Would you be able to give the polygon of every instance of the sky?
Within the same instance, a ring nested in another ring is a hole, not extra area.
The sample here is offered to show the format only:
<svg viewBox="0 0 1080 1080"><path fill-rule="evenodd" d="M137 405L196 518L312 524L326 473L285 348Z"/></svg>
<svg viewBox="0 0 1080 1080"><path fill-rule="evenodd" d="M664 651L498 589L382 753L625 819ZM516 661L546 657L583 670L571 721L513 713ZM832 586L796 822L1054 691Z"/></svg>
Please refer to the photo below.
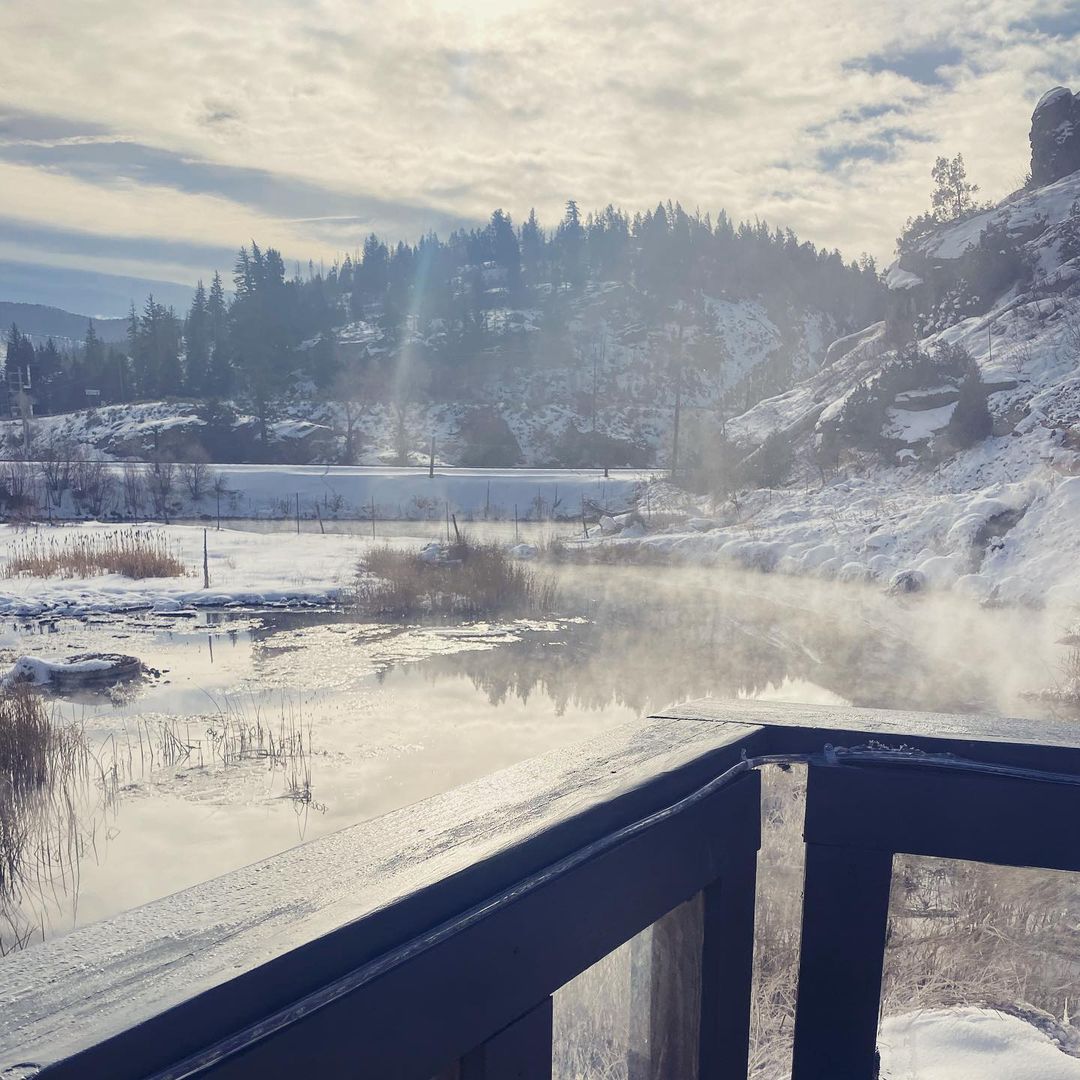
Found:
<svg viewBox="0 0 1080 1080"><path fill-rule="evenodd" d="M997 199L1018 187L1028 167L1030 114L1041 93L1059 83L1080 89L1080 0L911 0L903 4L873 0L626 0L489 0L483 3L395 0L199 0L151 5L142 0L37 0L0 5L0 299L82 300L96 314L121 314L136 283L189 283L230 268L238 245L252 240L279 248L287 259L329 264L374 232L396 241L484 220L499 206L519 221L535 206L542 222L554 226L568 197L588 211L613 203L633 211L670 198L688 207L779 224L851 258L867 250L884 265L906 218L929 207L929 172L936 155L962 153L983 197Z"/></svg>

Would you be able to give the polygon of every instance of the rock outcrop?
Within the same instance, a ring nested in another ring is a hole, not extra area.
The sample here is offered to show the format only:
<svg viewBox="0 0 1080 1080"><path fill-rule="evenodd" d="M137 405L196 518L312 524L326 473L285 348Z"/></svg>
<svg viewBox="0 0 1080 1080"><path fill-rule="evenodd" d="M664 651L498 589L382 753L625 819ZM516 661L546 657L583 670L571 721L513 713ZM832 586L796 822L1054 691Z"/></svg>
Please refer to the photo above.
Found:
<svg viewBox="0 0 1080 1080"><path fill-rule="evenodd" d="M1080 169L1080 97L1067 88L1058 86L1044 94L1034 110L1030 135L1031 151L1031 180L1033 186L1044 186Z"/></svg>

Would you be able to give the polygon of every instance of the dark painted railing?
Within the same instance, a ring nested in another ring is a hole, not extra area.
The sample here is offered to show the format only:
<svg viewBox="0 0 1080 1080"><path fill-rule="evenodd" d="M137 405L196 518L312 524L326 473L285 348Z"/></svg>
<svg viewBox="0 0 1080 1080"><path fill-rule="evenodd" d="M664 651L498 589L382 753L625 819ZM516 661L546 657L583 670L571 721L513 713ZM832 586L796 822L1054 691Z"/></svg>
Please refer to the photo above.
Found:
<svg viewBox="0 0 1080 1080"><path fill-rule="evenodd" d="M1067 827L1080 805L1080 749L1072 728L997 719L704 701L532 761L27 951L0 962L0 1076L121 1080L352 1078L547 1080L552 1070L552 994L645 927L652 926L648 987L637 989L648 1032L626 1065L631 1080L742 1078L747 1074L760 794L756 765L777 759L807 762L806 868L792 1080L872 1079L893 854L900 852L1014 865L1080 870L1080 847Z"/></svg>

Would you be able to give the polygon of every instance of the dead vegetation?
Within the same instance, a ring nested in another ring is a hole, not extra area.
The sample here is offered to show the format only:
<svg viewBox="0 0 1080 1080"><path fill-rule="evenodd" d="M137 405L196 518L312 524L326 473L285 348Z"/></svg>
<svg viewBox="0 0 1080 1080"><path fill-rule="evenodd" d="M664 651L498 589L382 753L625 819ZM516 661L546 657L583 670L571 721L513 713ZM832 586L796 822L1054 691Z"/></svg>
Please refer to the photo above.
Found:
<svg viewBox="0 0 1080 1080"><path fill-rule="evenodd" d="M0 691L0 955L27 944L45 920L44 909L61 895L73 895L77 892L78 864L88 838L81 829L77 807L83 802L84 786L90 775L90 756L80 727L54 718L31 687L16 685Z"/></svg>
<svg viewBox="0 0 1080 1080"><path fill-rule="evenodd" d="M547 613L553 609L556 597L554 583L494 543L475 543L464 537L446 546L430 545L421 552L402 550L387 546L374 549L363 559L357 590L357 606L368 617L396 619L424 617L473 619L494 616L521 616Z"/></svg>
<svg viewBox="0 0 1080 1080"><path fill-rule="evenodd" d="M51 534L35 531L15 541L3 572L6 577L29 576L44 578L76 579L108 574L115 574L134 579L184 576L189 571L177 550L163 533L157 530L128 528L99 533L78 532Z"/></svg>

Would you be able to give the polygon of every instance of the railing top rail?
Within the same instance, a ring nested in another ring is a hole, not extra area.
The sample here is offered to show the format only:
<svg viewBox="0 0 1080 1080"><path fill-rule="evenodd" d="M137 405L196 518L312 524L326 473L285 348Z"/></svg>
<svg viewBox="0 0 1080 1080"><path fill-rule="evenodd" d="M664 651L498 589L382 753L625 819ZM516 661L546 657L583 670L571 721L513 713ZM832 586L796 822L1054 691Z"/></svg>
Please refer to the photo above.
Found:
<svg viewBox="0 0 1080 1080"><path fill-rule="evenodd" d="M214 1038L328 983L585 845L682 798L757 746L758 729L744 724L687 724L661 719L626 725L576 746L558 749L417 804L320 838L248 867L6 958L0 965L0 1072L29 1061L43 1067L143 1025L147 1044L175 1043L180 1057L207 1035Z"/></svg>
<svg viewBox="0 0 1080 1080"><path fill-rule="evenodd" d="M750 702L703 701L666 710L664 714L543 755L421 803L316 840L269 859L5 959L0 965L0 1074L26 1062L45 1066L137 1031L146 1047L168 1042L177 1057L319 988L607 834L668 806L748 755L817 753L828 742L850 746L871 740L963 755L973 759L1080 774L1080 731L1069 725L1010 719Z"/></svg>
<svg viewBox="0 0 1080 1080"><path fill-rule="evenodd" d="M895 747L903 742L933 751L964 755L983 760L1080 774L1080 723L977 714L959 714L779 703L758 700L734 701L703 699L683 703L656 713L654 718L745 724L764 728L770 753L805 753L819 751L826 742L849 745L874 739Z"/></svg>

